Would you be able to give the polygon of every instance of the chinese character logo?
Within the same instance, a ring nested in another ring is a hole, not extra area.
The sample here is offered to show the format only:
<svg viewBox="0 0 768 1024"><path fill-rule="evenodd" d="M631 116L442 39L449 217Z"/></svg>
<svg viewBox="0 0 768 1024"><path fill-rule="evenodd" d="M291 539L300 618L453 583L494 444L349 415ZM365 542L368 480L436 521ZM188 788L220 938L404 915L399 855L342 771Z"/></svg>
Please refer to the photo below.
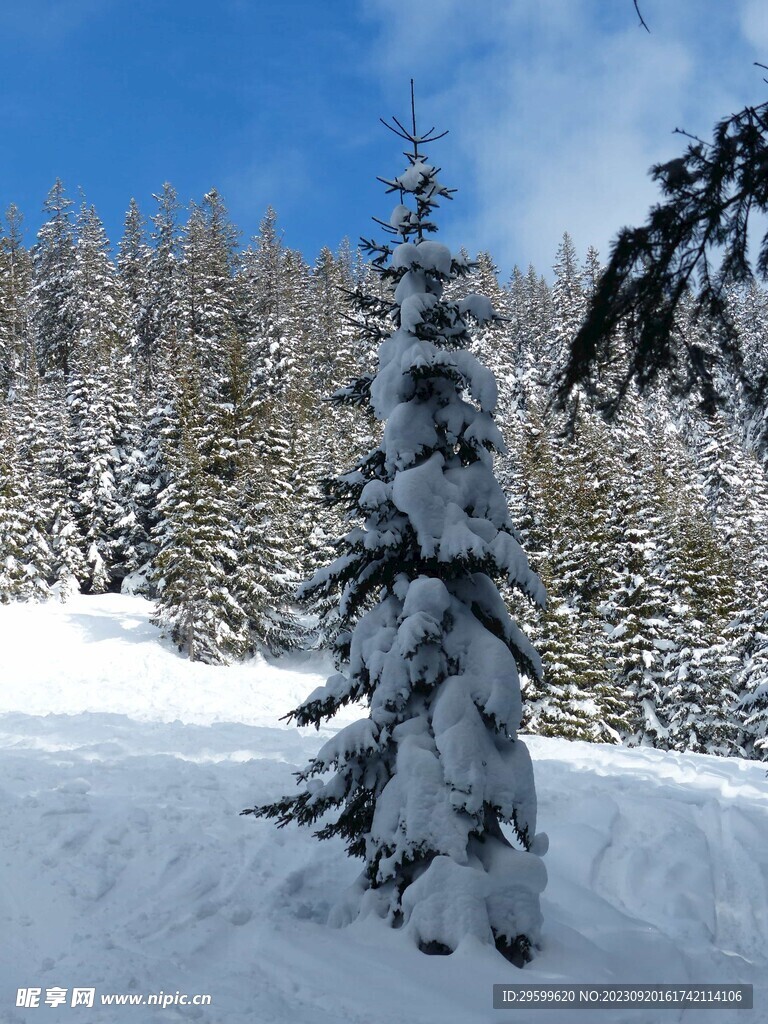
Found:
<svg viewBox="0 0 768 1024"><path fill-rule="evenodd" d="M17 993L16 1006L26 1008L40 1007L40 1000L41 988L18 988Z"/></svg>
<svg viewBox="0 0 768 1024"><path fill-rule="evenodd" d="M94 1004L95 992L95 988L73 988L71 1000L70 1004L72 1007L77 1006L83 1006L92 1007Z"/></svg>
<svg viewBox="0 0 768 1024"><path fill-rule="evenodd" d="M45 1004L53 1007L55 1007L66 1004L67 989L57 987L46 988Z"/></svg>

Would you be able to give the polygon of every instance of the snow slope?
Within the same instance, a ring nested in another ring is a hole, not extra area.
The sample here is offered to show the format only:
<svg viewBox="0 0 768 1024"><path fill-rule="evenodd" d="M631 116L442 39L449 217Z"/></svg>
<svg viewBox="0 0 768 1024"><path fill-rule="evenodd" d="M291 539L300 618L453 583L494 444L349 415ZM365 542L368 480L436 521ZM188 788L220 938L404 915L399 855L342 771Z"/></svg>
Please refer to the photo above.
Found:
<svg viewBox="0 0 768 1024"><path fill-rule="evenodd" d="M0 893L0 1021L171 1022L309 1024L483 1024L506 1019L552 1024L702 1021L719 1024L768 1024L768 785L762 764L531 738L543 830L550 835L549 884L543 898L545 949L520 973L490 949L464 945L451 957L423 957L402 936L369 919L337 931L324 925L329 908L359 870L336 842L319 843L305 832L238 815L239 809L292 790L292 771L317 749L322 737L278 720L323 679L327 664L306 655L227 668L190 665L157 639L146 600L109 594L60 604L0 606L0 870L4 884ZM523 981L755 983L755 1011L494 1011L492 983ZM211 993L209 1007L16 1007L16 989L26 986L94 987L98 993Z"/></svg>

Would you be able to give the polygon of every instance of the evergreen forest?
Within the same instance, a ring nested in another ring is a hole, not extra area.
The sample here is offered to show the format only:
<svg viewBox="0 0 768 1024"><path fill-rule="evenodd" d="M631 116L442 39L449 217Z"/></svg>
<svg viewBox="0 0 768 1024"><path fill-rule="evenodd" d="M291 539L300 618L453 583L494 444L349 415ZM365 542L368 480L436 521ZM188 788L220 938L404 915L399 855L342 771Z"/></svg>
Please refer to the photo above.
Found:
<svg viewBox="0 0 768 1024"><path fill-rule="evenodd" d="M189 659L221 664L251 655L333 643L339 630L330 594L298 602L298 586L337 554L336 540L351 529L323 486L378 444L379 424L354 406L326 401L351 380L371 380L376 336L386 327L393 304L380 279L350 243L322 250L313 264L284 244L275 211L267 210L257 236L245 247L216 190L184 208L170 184L163 187L146 217L132 200L121 241L113 250L94 207L72 202L58 180L45 202L45 222L29 248L18 209L9 207L0 238L0 602L64 599L71 593L134 592L151 597L160 629ZM508 589L509 610L542 655L544 675L523 678L523 730L549 736L767 759L768 755L768 490L765 417L755 416L741 382L724 370L712 382L719 401L704 403L671 376L626 397L619 414L606 421L591 398L577 390L567 414L554 408L559 376L602 270L594 248L580 257L567 233L553 259L551 283L531 266L501 281L491 253L464 256L475 272L451 283L453 298L481 292L502 317L475 331L473 348L499 382L497 422L507 447L495 464L524 550L548 590L545 608ZM768 369L768 293L753 284L727 293L744 375L758 380ZM691 301L678 309L674 341L682 352L716 350L717 334ZM606 393L625 376L620 336L611 361L599 368Z"/></svg>

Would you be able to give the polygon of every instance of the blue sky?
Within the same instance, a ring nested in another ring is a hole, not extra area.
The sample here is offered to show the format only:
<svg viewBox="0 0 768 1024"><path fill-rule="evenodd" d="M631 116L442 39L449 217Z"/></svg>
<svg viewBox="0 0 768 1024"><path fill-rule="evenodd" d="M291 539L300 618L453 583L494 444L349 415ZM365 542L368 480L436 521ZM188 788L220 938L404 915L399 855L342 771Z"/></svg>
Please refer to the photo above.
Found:
<svg viewBox="0 0 768 1024"><path fill-rule="evenodd" d="M371 232L370 215L388 216L390 203L374 178L401 170L400 144L378 122L379 116L408 113L408 78L415 77L420 116L452 133L431 154L444 169L443 180L460 189L442 221L445 241L471 249L490 248L506 276L515 262L548 271L563 230L570 230L581 253L592 243L604 252L619 226L642 218L655 193L646 175L650 164L678 153L684 141L670 133L677 125L707 135L715 118L768 97L756 60L768 61L768 4L763 0L641 0L651 35L640 29L630 0L424 0L411 4L380 0L207 0L3 0L0 9L3 60L0 64L0 112L4 157L0 167L0 204L21 206L31 238L40 223L42 200L58 175L76 200L81 186L117 242L128 200L134 195L147 216L163 181L172 181L184 202L217 186L246 241L271 203L277 210L285 241L313 259L320 247Z"/></svg>

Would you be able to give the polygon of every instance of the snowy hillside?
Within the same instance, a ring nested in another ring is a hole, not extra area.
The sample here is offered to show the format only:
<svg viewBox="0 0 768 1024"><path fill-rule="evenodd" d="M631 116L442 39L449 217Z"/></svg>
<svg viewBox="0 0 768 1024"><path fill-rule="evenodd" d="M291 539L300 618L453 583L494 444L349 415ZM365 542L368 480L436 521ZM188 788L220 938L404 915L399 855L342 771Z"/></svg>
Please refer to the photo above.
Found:
<svg viewBox="0 0 768 1024"><path fill-rule="evenodd" d="M542 827L550 836L549 883L543 901L545 947L522 973L490 949L464 945L451 957L424 957L403 936L368 920L338 931L324 925L329 907L359 870L336 842L318 844L308 833L239 815L240 809L292 791L292 773L320 744L316 732L292 728L278 718L321 682L327 665L305 655L229 668L190 664L159 642L143 598L108 595L56 604L0 606L0 711L2 815L0 819L0 927L5 938L0 965L0 1021L172 1022L310 1024L460 1024L524 1018L492 1009L492 984L519 981L755 983L755 1011L680 1012L600 1011L600 1022L708 1021L714 1024L768 1022L768 789L764 764L531 738ZM102 994L177 992L212 995L211 1006L161 1009L100 1006ZM96 988L94 1008L16 1008L17 988ZM598 1014L541 1010L529 1016L539 1024L593 1022Z"/></svg>

